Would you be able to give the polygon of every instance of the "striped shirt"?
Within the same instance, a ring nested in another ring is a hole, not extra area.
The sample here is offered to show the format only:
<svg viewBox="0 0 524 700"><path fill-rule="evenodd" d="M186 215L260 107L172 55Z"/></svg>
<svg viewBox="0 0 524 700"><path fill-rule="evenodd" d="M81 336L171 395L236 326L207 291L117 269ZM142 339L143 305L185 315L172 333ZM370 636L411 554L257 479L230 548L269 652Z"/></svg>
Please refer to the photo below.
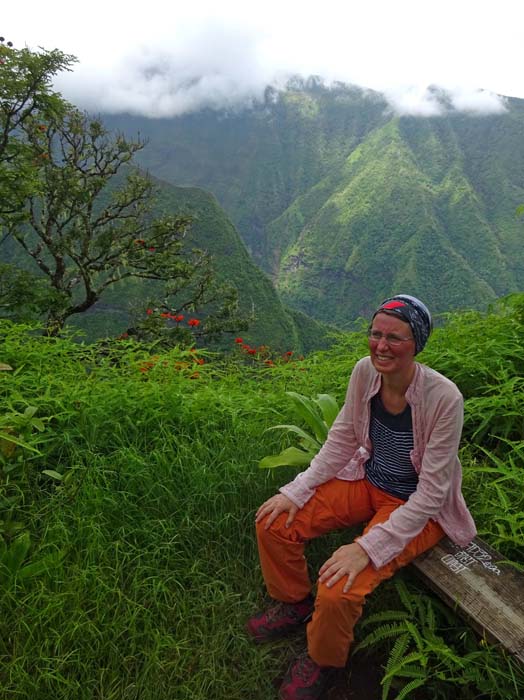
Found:
<svg viewBox="0 0 524 700"><path fill-rule="evenodd" d="M386 411L378 394L371 399L371 417L369 434L373 449L371 456L365 465L366 477L373 485L398 498L405 500L417 489L418 477L410 458L410 453L413 448L413 434L411 414L411 409L408 404L403 412L395 415Z"/></svg>

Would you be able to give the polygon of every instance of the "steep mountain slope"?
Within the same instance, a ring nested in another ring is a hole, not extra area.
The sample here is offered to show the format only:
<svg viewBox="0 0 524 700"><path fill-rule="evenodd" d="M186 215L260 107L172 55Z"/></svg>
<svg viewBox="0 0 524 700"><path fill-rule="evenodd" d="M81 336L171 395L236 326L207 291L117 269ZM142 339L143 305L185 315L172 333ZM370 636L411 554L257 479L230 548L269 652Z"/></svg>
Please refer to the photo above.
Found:
<svg viewBox="0 0 524 700"><path fill-rule="evenodd" d="M227 281L238 287L241 309L249 315L254 314L255 319L248 331L241 333L247 342L258 345L265 344L282 351L291 349L304 352L326 346L326 335L330 329L296 311L284 307L268 276L254 264L235 228L213 195L198 188L180 188L156 179L157 193L156 214L190 215L193 220L187 239L188 248L199 248L207 251L213 256L213 266L220 281ZM101 300L87 312L70 317L70 325L83 329L87 334L88 339L115 335L126 329L133 321L133 314L143 307L151 284L144 280L124 280L106 290ZM10 261L37 272L31 265L31 261L15 242L9 240L2 250L2 261Z"/></svg>
<svg viewBox="0 0 524 700"><path fill-rule="evenodd" d="M121 115L107 118L108 125L131 134L138 131L149 140L142 162L154 173L179 184L197 184L214 192L233 220L256 261L269 271L284 302L320 319L349 325L359 314L367 314L382 297L402 290L422 296L437 311L464 306L480 307L498 296L524 288L524 223L515 216L515 208L524 201L524 100L509 99L505 113L483 116L452 112L433 118L396 117L379 95L339 85L330 90L314 82L279 93L268 92L265 104L234 114L201 113L170 120L148 120Z"/></svg>

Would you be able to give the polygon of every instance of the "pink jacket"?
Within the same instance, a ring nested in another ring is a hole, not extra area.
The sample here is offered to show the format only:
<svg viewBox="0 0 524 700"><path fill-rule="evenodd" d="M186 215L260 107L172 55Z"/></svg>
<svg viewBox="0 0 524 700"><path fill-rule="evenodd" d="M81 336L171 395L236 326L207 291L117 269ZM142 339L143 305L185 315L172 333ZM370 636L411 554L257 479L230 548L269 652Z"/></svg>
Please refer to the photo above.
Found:
<svg viewBox="0 0 524 700"><path fill-rule="evenodd" d="M417 489L404 504L394 511L385 523L375 525L358 541L368 554L375 568L381 567L397 556L422 529L430 518L436 520L455 543L464 546L472 540L476 533L474 521L466 506L461 490L462 471L457 455L463 422L463 398L455 384L439 373L417 362L414 377L406 393L406 399L411 407L414 445L410 458L419 476ZM366 477L364 466L370 455L372 447L369 437L370 399L380 390L381 378L368 356L356 363L351 375L345 402L328 435L327 440L308 468L279 490L301 508L311 498L317 486L333 478L352 481Z"/></svg>

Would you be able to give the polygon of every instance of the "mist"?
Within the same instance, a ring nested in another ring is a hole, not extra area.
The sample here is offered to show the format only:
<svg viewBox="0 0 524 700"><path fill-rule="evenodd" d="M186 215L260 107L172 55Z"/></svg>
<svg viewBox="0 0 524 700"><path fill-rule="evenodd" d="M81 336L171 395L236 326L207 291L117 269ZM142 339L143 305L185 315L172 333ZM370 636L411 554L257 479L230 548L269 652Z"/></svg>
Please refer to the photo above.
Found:
<svg viewBox="0 0 524 700"><path fill-rule="evenodd" d="M110 113L126 112L153 117L172 117L206 108L221 110L248 106L261 98L267 85L283 88L290 76L321 76L326 85L338 81L383 93L394 112L425 117L457 110L481 116L505 110L505 95L524 97L524 86L521 76L524 9L516 0L499 0L495 8L492 3L447 0L419 2L404 0L401 4L372 0L364 6L328 0L312 8L296 0L267 0L262 4L225 0L220 3L202 0L192 6L167 6L158 0L147 3L91 0L77 19L72 16L70 3L60 0L48 0L44 6L36 5L28 12L11 4L3 9L4 33L18 46L58 48L79 58L75 70L57 77L56 86L72 103L91 111Z"/></svg>

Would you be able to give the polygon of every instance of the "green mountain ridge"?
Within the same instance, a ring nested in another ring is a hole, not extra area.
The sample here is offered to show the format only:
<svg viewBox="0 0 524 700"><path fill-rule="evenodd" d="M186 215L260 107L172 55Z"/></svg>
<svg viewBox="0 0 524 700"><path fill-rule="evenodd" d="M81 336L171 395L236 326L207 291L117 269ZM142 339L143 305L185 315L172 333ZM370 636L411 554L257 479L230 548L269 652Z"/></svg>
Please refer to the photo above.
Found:
<svg viewBox="0 0 524 700"><path fill-rule="evenodd" d="M329 89L315 82L299 84L279 93L273 91L265 103L233 114L206 112L170 119L153 120L125 115L107 116L108 125L130 135L138 132L149 141L140 163L154 174L176 184L195 184L214 193L237 227L255 261L270 274L284 303L322 320L349 327L358 315L367 315L383 297L403 290L423 297L436 312L463 307L484 307L493 299L523 288L524 274L523 222L514 213L524 199L524 100L507 98L507 112L483 116L450 111L439 117L395 116L379 94L339 85Z"/></svg>
<svg viewBox="0 0 524 700"><path fill-rule="evenodd" d="M333 330L295 310L287 308L283 305L268 276L255 265L235 228L212 194L196 187L176 187L154 177L157 192L154 211L155 215L170 214L191 216L192 222L187 237L187 249L198 248L208 251L213 259L213 267L219 281L232 283L238 290L241 310L248 316L255 315L248 331L239 333L247 342L256 345L268 345L277 350L306 352L324 347L328 344L327 335ZM154 290L154 283L130 278L107 288L99 302L86 312L70 317L69 325L84 331L88 340L101 337L118 335L134 323L135 315L141 311L148 294ZM2 260L13 262L38 274L38 269L13 240L7 242L2 251ZM226 337L221 344L226 345L233 342ZM117 177L110 187L119 185Z"/></svg>

